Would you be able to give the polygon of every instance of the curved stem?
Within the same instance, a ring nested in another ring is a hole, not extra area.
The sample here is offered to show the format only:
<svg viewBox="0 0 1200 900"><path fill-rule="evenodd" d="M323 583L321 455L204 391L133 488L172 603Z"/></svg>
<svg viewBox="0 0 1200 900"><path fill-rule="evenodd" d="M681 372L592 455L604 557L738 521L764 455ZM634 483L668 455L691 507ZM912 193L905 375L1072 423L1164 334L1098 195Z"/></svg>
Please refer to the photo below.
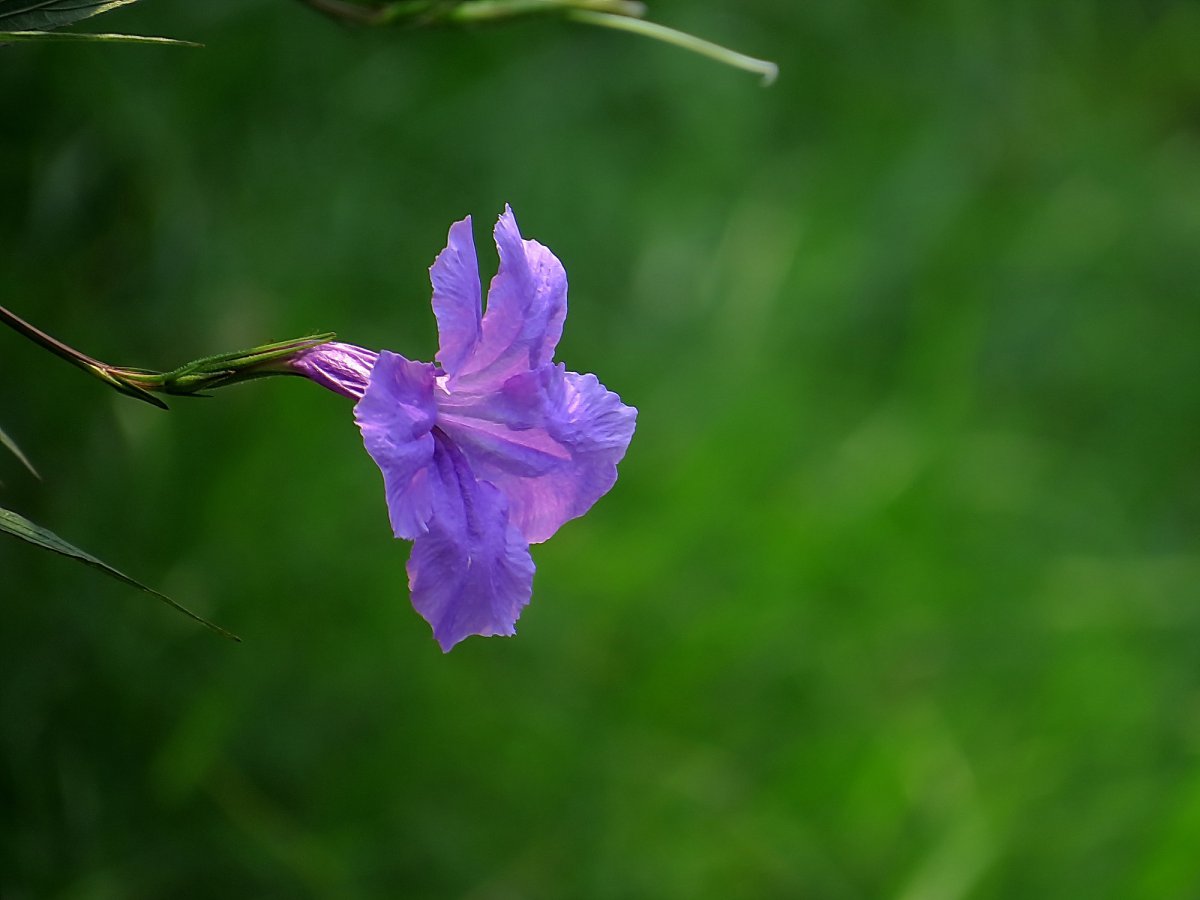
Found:
<svg viewBox="0 0 1200 900"><path fill-rule="evenodd" d="M463 23L483 22L533 14L558 13L574 9L586 11L601 11L623 16L641 17L646 10L641 0L464 0L401 0L370 6L346 0L300 0L307 5L333 18L370 26L383 26L407 20L410 24Z"/></svg>
<svg viewBox="0 0 1200 900"><path fill-rule="evenodd" d="M620 18L629 17L636 18L645 14L645 5L638 0L474 0L457 6L450 15L451 20L462 22L477 22L507 18L511 16L545 13L564 13L569 15L576 12L604 14Z"/></svg>
<svg viewBox="0 0 1200 900"><path fill-rule="evenodd" d="M87 370L106 367L104 364L61 342L32 325L4 307L0 305L0 321L36 344L79 367Z"/></svg>
<svg viewBox="0 0 1200 900"><path fill-rule="evenodd" d="M275 375L292 374L290 369L279 364L295 355L328 342L336 336L332 333L313 335L302 338L266 344L245 350L213 355L192 361L168 372L114 366L94 359L52 337L0 305L0 321L31 341L80 368L122 393L164 409L169 408L155 393L174 395L196 395L203 391L243 381Z"/></svg>
<svg viewBox="0 0 1200 900"><path fill-rule="evenodd" d="M772 62L755 58L677 30L641 19L585 10L571 10L565 14L567 18L578 22L630 32L679 47L728 65L762 76L764 86L772 83L778 75L778 66Z"/></svg>
<svg viewBox="0 0 1200 900"><path fill-rule="evenodd" d="M168 408L164 402L139 386L114 376L114 367L95 359L56 339L34 326L4 307L0 305L0 322L8 326L34 343L83 370L124 394L135 397L163 409Z"/></svg>

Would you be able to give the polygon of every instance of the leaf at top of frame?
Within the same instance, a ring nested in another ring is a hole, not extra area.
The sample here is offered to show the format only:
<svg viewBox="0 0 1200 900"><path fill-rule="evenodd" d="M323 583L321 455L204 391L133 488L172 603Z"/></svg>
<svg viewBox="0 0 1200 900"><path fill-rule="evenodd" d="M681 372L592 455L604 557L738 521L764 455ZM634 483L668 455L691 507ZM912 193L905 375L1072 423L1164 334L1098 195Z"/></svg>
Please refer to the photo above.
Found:
<svg viewBox="0 0 1200 900"><path fill-rule="evenodd" d="M7 31L39 31L57 28L72 24L86 18L137 2L137 0L0 0L0 29Z"/></svg>

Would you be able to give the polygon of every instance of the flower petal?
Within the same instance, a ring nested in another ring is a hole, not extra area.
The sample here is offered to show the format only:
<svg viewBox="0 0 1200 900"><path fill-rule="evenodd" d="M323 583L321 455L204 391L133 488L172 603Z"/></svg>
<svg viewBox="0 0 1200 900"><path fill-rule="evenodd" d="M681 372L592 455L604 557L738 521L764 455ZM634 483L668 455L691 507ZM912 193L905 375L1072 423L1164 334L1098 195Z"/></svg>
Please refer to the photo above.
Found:
<svg viewBox="0 0 1200 900"><path fill-rule="evenodd" d="M407 568L413 606L433 626L434 636L445 652L469 635L513 635L517 618L531 596L534 567L526 542L509 522L506 499L496 487L476 480L467 459L440 430L434 432L435 445L434 464L429 471L436 473L435 508L426 533L415 539Z"/></svg>
<svg viewBox="0 0 1200 900"><path fill-rule="evenodd" d="M337 393L356 400L362 397L369 382L371 372L378 354L357 346L338 342L328 342L302 352L290 358L287 362L291 370Z"/></svg>
<svg viewBox="0 0 1200 900"><path fill-rule="evenodd" d="M467 457L477 477L496 485L508 499L510 519L530 544L547 540L564 522L583 514L616 482L616 464L623 458L635 428L637 410L622 403L618 395L607 390L594 376L569 372L560 364L509 378L498 392L488 395L439 394L439 428L451 436Z"/></svg>
<svg viewBox="0 0 1200 900"><path fill-rule="evenodd" d="M481 292L477 258L472 235L470 216L453 224L449 230L447 246L438 256L429 271L433 289L432 305L438 323L439 337L438 360L445 371L455 372L473 351L481 336Z"/></svg>
<svg viewBox="0 0 1200 900"><path fill-rule="evenodd" d="M547 248L535 241L523 240L511 210L507 205L493 232L501 262L489 288L487 307L482 319L481 340L461 367L446 369L458 380L470 379L472 387L498 386L514 375L539 368L551 360L561 334L567 307L567 279L561 263Z"/></svg>
<svg viewBox="0 0 1200 900"><path fill-rule="evenodd" d="M436 369L433 365L411 361L388 351L382 351L372 371L366 391L355 407L355 417L367 450L383 473L390 520L396 537L412 539L425 532L433 510L432 462L434 451L434 440L431 431L435 423L437 412L433 394Z"/></svg>

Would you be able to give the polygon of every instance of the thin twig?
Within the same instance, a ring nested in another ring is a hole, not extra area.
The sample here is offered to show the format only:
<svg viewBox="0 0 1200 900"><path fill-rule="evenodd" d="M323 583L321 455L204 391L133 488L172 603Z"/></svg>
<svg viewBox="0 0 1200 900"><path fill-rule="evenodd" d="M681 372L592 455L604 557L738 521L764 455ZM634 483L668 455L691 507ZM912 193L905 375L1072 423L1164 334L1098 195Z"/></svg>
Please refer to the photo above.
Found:
<svg viewBox="0 0 1200 900"><path fill-rule="evenodd" d="M714 43L674 29L641 19L585 10L571 10L565 14L567 18L579 22L633 33L671 44L742 70L762 75L764 85L770 85L778 75L778 66L772 62L751 57Z"/></svg>

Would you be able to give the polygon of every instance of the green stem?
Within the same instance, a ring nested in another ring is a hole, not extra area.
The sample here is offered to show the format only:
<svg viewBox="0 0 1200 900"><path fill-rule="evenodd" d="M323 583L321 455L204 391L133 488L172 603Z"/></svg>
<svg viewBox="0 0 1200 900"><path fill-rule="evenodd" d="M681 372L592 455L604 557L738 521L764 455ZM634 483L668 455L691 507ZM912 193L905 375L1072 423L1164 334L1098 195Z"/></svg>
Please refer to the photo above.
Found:
<svg viewBox="0 0 1200 900"><path fill-rule="evenodd" d="M122 383L109 374L111 367L69 346L47 334L0 305L0 321L34 343L74 365L119 391L143 400L161 408L167 408L165 403L139 387Z"/></svg>
<svg viewBox="0 0 1200 900"><path fill-rule="evenodd" d="M77 366L88 370L104 366L100 362L61 342L32 325L4 307L0 305L0 321L33 342Z"/></svg>
<svg viewBox="0 0 1200 900"><path fill-rule="evenodd" d="M450 22L461 24L492 21L516 16L562 12L573 9L601 11L624 16L642 16L645 11L644 4L636 0L465 0L399 0L374 6L363 5L352 0L301 0L307 5L331 17L370 26L383 26L405 21L409 24L416 25Z"/></svg>
<svg viewBox="0 0 1200 900"><path fill-rule="evenodd" d="M645 4L637 0L398 0L373 6L347 0L301 0L307 5L334 18L371 26L384 26L402 22L412 25L485 23L520 16L544 14L557 14L576 22L625 31L679 47L736 68L761 75L765 86L771 84L778 75L776 63L755 58L689 34L644 20Z"/></svg>
<svg viewBox="0 0 1200 900"><path fill-rule="evenodd" d="M43 348L87 372L121 393L137 398L163 409L168 405L154 394L189 395L239 382L275 375L290 374L286 367L276 368L272 364L332 340L335 334L327 333L263 345L245 350L214 355L195 360L168 372L114 366L97 360L52 337L0 305L0 322Z"/></svg>
<svg viewBox="0 0 1200 900"><path fill-rule="evenodd" d="M455 7L448 17L454 22L480 22L527 14L590 12L599 13L621 17L639 17L645 14L645 5L635 0L474 0Z"/></svg>
<svg viewBox="0 0 1200 900"><path fill-rule="evenodd" d="M386 25L402 18L415 18L445 4L445 0L400 0L381 7L369 7L345 0L301 0L307 5L333 18L346 20L365 25Z"/></svg>
<svg viewBox="0 0 1200 900"><path fill-rule="evenodd" d="M565 14L567 18L579 22L629 32L674 45L725 64L762 76L764 85L770 85L778 75L778 66L772 62L751 57L683 32L641 19L587 10L571 10Z"/></svg>

